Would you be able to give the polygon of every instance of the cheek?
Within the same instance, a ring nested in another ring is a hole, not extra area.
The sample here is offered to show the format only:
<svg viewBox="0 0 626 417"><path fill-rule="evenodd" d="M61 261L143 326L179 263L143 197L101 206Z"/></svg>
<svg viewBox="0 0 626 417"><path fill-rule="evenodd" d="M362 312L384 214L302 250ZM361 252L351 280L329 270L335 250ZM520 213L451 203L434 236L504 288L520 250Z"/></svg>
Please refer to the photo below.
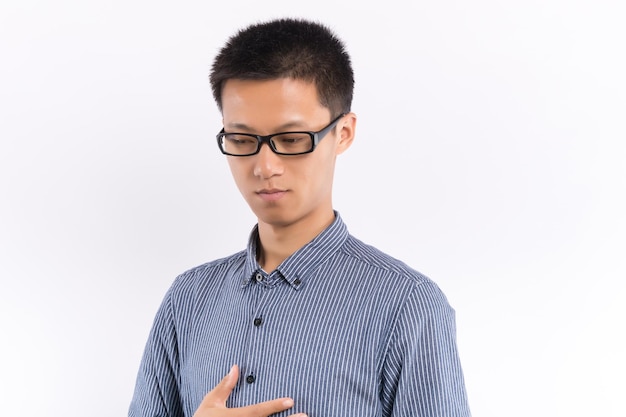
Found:
<svg viewBox="0 0 626 417"><path fill-rule="evenodd" d="M246 166L239 161L235 162L229 159L228 164L233 178L238 187L240 188L244 182L246 177L245 172L246 174Z"/></svg>
<svg viewBox="0 0 626 417"><path fill-rule="evenodd" d="M316 158L311 164L307 164L300 172L301 178L305 183L307 183L310 189L315 190L328 191L332 186L334 168L334 164L335 160L334 156L325 154L319 154L320 158Z"/></svg>

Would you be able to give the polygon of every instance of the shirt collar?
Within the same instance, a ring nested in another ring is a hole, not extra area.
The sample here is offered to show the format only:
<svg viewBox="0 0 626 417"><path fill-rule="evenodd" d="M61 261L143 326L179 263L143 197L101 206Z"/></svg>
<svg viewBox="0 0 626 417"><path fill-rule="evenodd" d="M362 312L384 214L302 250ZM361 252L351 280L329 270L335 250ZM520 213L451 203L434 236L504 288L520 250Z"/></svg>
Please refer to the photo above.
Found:
<svg viewBox="0 0 626 417"><path fill-rule="evenodd" d="M348 231L338 212L334 211L335 219L328 227L312 240L283 261L276 269L289 284L295 289L301 288L316 269L338 250L348 237ZM261 268L257 261L256 257L259 237L258 232L258 225L255 225L250 235L247 248L245 265L243 286L248 285L257 272L261 271Z"/></svg>

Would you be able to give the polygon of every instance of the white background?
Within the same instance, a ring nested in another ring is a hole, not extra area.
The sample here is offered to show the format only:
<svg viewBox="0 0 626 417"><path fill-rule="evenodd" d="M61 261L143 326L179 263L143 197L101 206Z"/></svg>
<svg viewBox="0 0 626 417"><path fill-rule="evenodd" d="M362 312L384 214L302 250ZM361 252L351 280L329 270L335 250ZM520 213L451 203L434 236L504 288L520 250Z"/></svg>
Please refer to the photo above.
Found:
<svg viewBox="0 0 626 417"><path fill-rule="evenodd" d="M353 110L358 114L357 142L339 159L334 202L354 235L391 253L437 281L457 311L458 339L474 416L624 416L625 375L626 181L626 100L625 17L623 2L560 0L527 1L331 2L256 1L216 2L17 0L0 5L0 413L4 416L108 417L125 415L143 347L158 303L175 276L188 268L242 249L254 220L235 187L213 137L222 126L207 81L212 58L228 36L249 23L271 17L288 16L321 19L340 34L352 54L357 80Z"/></svg>

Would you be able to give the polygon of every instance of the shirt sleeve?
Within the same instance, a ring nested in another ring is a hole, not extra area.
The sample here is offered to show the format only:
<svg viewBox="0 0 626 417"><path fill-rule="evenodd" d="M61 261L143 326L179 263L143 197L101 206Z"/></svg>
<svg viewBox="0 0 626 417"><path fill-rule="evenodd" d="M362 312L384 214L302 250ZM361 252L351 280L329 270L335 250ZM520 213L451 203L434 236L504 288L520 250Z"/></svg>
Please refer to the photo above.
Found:
<svg viewBox="0 0 626 417"><path fill-rule="evenodd" d="M382 374L381 398L384 417L467 417L471 416L467 399L463 375L456 344L455 314L441 290L432 282L426 282L416 286L408 296L396 320L390 339Z"/></svg>
<svg viewBox="0 0 626 417"><path fill-rule="evenodd" d="M171 288L158 310L151 329L137 376L134 394L129 409L128 417L183 417L184 415L179 393L179 359L176 329L172 312Z"/></svg>

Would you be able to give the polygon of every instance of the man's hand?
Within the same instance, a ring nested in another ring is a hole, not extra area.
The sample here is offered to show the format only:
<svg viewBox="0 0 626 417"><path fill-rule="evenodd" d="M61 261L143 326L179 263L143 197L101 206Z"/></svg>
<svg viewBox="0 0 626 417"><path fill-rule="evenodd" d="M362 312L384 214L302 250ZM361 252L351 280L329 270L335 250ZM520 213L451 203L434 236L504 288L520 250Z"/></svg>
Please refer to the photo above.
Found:
<svg viewBox="0 0 626 417"><path fill-rule="evenodd" d="M237 365L234 365L226 376L205 397L194 414L194 417L268 417L273 414L291 408L294 404L292 398L280 398L240 408L226 408L226 401L237 383L239 372ZM295 414L288 417L306 417L306 414Z"/></svg>

